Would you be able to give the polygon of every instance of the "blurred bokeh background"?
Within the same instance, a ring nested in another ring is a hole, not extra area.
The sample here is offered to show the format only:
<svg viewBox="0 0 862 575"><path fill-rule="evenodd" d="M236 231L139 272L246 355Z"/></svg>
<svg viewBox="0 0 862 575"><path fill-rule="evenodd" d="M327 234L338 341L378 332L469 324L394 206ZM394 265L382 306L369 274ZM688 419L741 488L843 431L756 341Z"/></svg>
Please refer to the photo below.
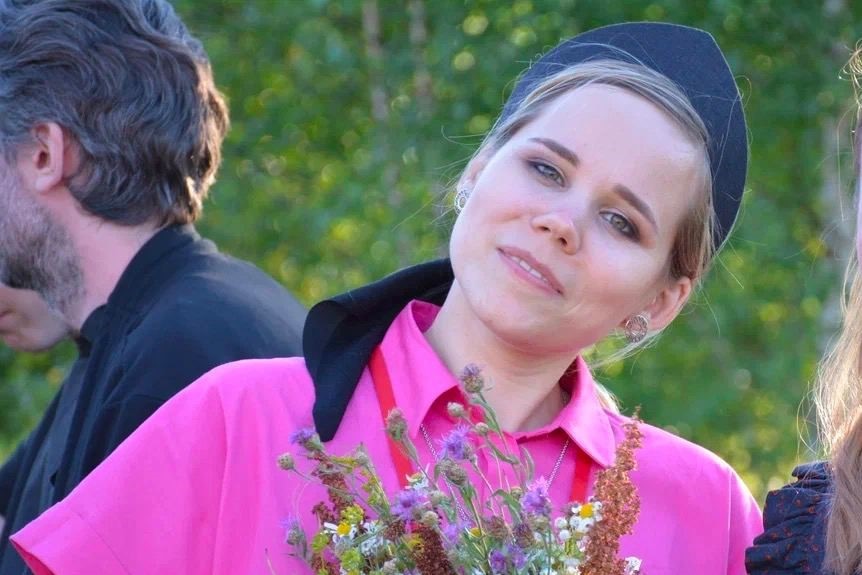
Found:
<svg viewBox="0 0 862 575"><path fill-rule="evenodd" d="M807 396L820 354L838 329L844 263L851 256L854 219L851 131L855 119L851 84L841 70L862 32L862 4L853 0L509 0L175 0L175 6L208 49L219 85L230 101L233 126L225 147L225 160L199 228L225 251L254 262L291 289L306 305L414 262L446 254L446 236L451 222L449 185L494 119L521 69L559 40L590 28L627 20L664 20L711 30L726 53L743 93L750 132L751 160L744 207L736 231L694 302L652 348L597 373L628 410L641 404L643 418L714 450L737 468L761 502L767 489L785 482L794 463L818 455ZM67 344L48 354L27 355L0 348L0 461L32 426L61 382L75 349Z"/></svg>

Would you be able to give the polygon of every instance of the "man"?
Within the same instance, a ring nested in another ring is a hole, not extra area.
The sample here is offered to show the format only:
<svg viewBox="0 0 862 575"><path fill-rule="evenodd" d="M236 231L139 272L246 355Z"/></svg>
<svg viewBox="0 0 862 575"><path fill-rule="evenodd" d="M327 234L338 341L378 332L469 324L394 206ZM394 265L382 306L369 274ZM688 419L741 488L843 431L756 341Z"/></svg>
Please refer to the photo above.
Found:
<svg viewBox="0 0 862 575"><path fill-rule="evenodd" d="M42 298L35 291L15 289L0 284L0 340L15 351L36 352L47 350L57 344L69 334L69 328L60 315L49 308ZM11 491L14 478L4 472L13 470L4 468L0 470L0 493L7 493ZM0 516L0 533L3 529L4 517Z"/></svg>
<svg viewBox="0 0 862 575"><path fill-rule="evenodd" d="M0 281L11 287L35 290L75 333L80 355L40 424L0 471L0 514L7 521L0 543L0 575L27 573L7 537L64 496L162 403L205 372L222 363L246 358L299 355L303 309L288 293L255 267L220 254L212 243L200 238L193 228L220 161L220 148L228 123L227 110L214 84L206 54L165 0L0 0Z"/></svg>

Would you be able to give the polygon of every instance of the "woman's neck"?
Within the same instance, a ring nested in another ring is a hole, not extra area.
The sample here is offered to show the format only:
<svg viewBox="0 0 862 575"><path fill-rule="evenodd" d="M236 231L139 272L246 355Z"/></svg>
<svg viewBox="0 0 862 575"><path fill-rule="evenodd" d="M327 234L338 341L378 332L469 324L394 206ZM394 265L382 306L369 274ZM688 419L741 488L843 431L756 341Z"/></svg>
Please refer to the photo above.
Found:
<svg viewBox="0 0 862 575"><path fill-rule="evenodd" d="M426 339L452 373L459 374L467 364L476 364L481 368L486 387L483 394L494 410L503 430L510 432L532 430L548 424L553 420L568 401L568 395L557 383L571 364L575 354L551 355L525 350L506 341L492 331L469 309L466 301L457 292L457 286L453 286L449 296L429 329L425 333Z"/></svg>

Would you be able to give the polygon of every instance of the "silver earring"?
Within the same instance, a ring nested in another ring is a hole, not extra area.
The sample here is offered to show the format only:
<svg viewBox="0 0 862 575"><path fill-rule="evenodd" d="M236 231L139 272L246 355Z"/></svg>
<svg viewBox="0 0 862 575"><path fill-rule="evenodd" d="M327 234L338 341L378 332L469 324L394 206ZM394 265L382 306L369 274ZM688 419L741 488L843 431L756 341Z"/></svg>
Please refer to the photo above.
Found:
<svg viewBox="0 0 862 575"><path fill-rule="evenodd" d="M643 340L647 336L649 324L648 319L644 314L638 314L628 318L624 325L624 329L626 340L631 344L637 343Z"/></svg>
<svg viewBox="0 0 862 575"><path fill-rule="evenodd" d="M466 204L469 194L465 187L459 187L456 192L454 199L454 208L456 213L460 213L464 208Z"/></svg>

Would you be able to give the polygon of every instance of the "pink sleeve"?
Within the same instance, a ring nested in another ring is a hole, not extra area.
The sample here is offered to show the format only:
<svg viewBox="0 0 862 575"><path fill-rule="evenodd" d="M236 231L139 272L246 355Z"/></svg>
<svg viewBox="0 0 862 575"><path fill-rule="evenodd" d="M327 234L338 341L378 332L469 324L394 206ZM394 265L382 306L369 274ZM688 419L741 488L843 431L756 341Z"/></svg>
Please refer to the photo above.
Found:
<svg viewBox="0 0 862 575"><path fill-rule="evenodd" d="M742 480L735 472L730 472L730 523L728 527L730 536L728 553L729 557L727 575L746 575L745 560L745 550L752 545L753 539L763 531L762 513L754 498Z"/></svg>
<svg viewBox="0 0 862 575"><path fill-rule="evenodd" d="M36 575L185 573L190 574L213 573L213 552L225 464L225 427L222 403L212 375L205 375L162 407L64 499L14 535L11 541Z"/></svg>

